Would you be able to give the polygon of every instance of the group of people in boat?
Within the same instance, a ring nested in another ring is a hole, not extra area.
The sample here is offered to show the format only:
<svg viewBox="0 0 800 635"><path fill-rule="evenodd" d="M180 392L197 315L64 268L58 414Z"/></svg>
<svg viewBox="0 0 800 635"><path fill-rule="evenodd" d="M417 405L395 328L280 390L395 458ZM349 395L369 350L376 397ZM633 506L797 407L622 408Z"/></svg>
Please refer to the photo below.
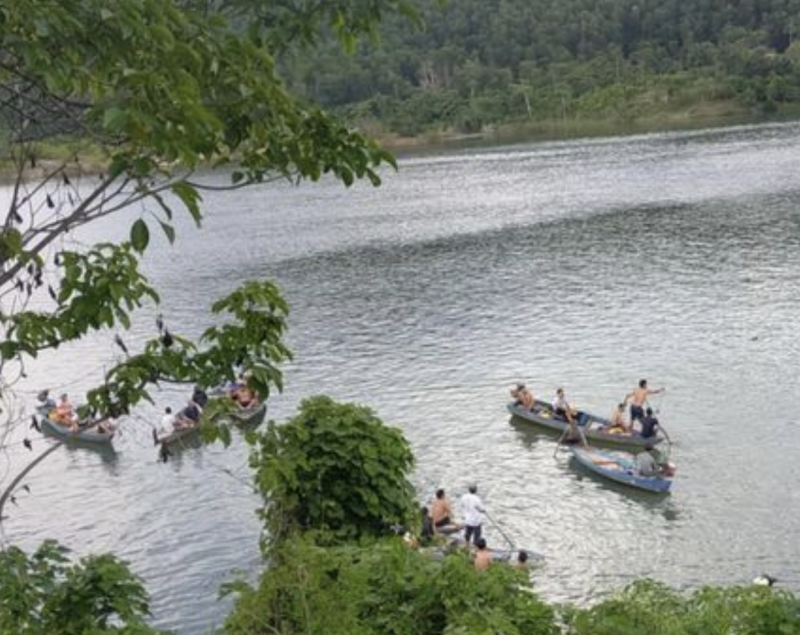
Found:
<svg viewBox="0 0 800 635"><path fill-rule="evenodd" d="M54 400L49 394L49 390L45 389L38 394L39 405L38 410L52 422L74 433L78 432L83 428L93 428L103 433L115 431L115 424L113 420L109 419L93 422L86 422L82 423L75 408L71 402L67 393L61 394L58 400Z"/></svg>
<svg viewBox="0 0 800 635"><path fill-rule="evenodd" d="M600 423L601 427L606 431L611 433L632 434L636 433L646 438L655 437L661 428L653 410L648 404L648 398L653 395L663 393L665 388L651 389L646 379L641 379L638 384L614 409L607 421ZM549 410L552 415L569 423L571 428L578 427L578 411L568 403L564 389L559 387L551 404ZM535 411L542 408L541 404L536 402L532 392L523 383L518 383L510 392L515 404L530 411ZM626 409L629 409L629 418L626 420Z"/></svg>
<svg viewBox="0 0 800 635"><path fill-rule="evenodd" d="M452 504L443 488L437 489L431 505L422 507L422 541L428 543L432 541L438 536L451 536L463 530L464 544L473 549L472 554L475 569L486 569L495 561L482 532L483 518L485 511L484 504L478 493L477 485L471 484L460 500L460 508L464 521L460 524L456 519ZM521 549L511 565L521 568L527 568L528 553Z"/></svg>
<svg viewBox="0 0 800 635"><path fill-rule="evenodd" d="M192 395L188 401L186 406L175 414L170 406L166 408L159 430L154 432L154 438L157 443L161 442L164 438L174 433L194 428L199 424L200 419L209 399L208 394L199 386L195 386ZM225 387L223 391L236 403L241 410L247 410L259 406L259 400L257 394L247 385L247 376L242 376L236 381Z"/></svg>
<svg viewBox="0 0 800 635"><path fill-rule="evenodd" d="M156 444L160 443L173 434L192 429L198 426L202 413L208 402L208 395L200 386L196 385L193 389L192 395L187 402L186 406L176 413L169 406L165 408L165 412L161 420L159 430L153 430L153 437Z"/></svg>

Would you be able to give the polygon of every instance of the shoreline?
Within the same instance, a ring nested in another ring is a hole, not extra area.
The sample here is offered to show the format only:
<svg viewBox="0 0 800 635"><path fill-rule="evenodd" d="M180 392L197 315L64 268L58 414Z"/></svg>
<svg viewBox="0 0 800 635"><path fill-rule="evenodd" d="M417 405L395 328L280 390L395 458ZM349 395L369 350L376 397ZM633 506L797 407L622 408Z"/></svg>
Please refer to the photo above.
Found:
<svg viewBox="0 0 800 635"><path fill-rule="evenodd" d="M638 135L722 128L740 125L757 125L800 121L800 109L792 109L768 115L763 115L727 104L711 103L688 110L662 114L626 122L597 119L534 120L485 126L480 132L468 133L445 130L430 131L411 137L405 137L381 130L377 124L364 126L363 134L399 158L472 148L487 148L508 145L570 140L624 137ZM75 152L69 139L61 143L46 143L36 166L25 170L24 181L29 182L43 179L58 165L66 165L69 176L94 176L108 169L92 148L83 155ZM0 186L10 186L16 181L17 173L6 164L0 164ZM71 160L64 161L64 148L70 148Z"/></svg>
<svg viewBox="0 0 800 635"><path fill-rule="evenodd" d="M373 130L368 135L394 154L401 156L430 153L435 151L569 140L624 137L638 135L722 128L741 125L757 125L800 121L800 110L790 109L768 115L759 114L745 109L732 107L728 104L709 103L702 107L698 107L683 111L642 118L629 122L612 121L604 119L577 119L529 121L488 126L479 132L467 134L450 131L433 131L412 137L402 137Z"/></svg>

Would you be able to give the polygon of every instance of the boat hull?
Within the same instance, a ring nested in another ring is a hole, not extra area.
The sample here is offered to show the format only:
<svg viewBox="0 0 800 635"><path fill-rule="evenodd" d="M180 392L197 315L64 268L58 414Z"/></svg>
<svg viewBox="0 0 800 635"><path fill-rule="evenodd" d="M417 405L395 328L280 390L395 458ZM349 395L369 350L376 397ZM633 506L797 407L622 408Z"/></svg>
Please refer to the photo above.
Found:
<svg viewBox="0 0 800 635"><path fill-rule="evenodd" d="M93 428L81 429L74 431L51 420L50 417L40 416L40 426L43 432L63 440L84 443L100 445L110 445L115 435L114 431L104 432Z"/></svg>
<svg viewBox="0 0 800 635"><path fill-rule="evenodd" d="M636 461L632 454L619 453L580 448L571 448L574 459L581 465L590 471L607 479L635 488L656 493L669 493L673 480L659 476L644 476L637 474L635 469Z"/></svg>
<svg viewBox="0 0 800 635"><path fill-rule="evenodd" d="M637 449L642 449L648 445L656 445L664 439L660 436L644 438L640 433L612 433L599 428L610 423L607 419L578 410L576 417L578 424L584 435L588 440L599 444ZM552 415L549 405L537 400L532 411L513 403L507 404L507 409L513 416L526 422L554 432L562 433L569 427L567 422Z"/></svg>
<svg viewBox="0 0 800 635"><path fill-rule="evenodd" d="M231 423L237 427L246 428L256 428L264 421L267 411L267 406L266 402L254 408L247 409L243 409L231 415Z"/></svg>

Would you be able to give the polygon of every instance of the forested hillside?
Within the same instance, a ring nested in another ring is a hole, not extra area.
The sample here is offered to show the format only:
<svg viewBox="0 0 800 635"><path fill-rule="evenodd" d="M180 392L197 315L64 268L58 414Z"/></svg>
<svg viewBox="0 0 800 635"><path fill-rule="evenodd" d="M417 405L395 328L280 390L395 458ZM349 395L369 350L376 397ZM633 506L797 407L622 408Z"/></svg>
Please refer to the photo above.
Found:
<svg viewBox="0 0 800 635"><path fill-rule="evenodd" d="M379 49L365 42L353 56L346 56L333 45L310 56L285 61L293 89L305 97L339 109L363 125L401 135L416 135L430 131L477 132L498 124L578 126L599 122L623 126L639 122L736 114L753 115L790 111L800 100L800 45L796 32L800 25L800 0L449 0L443 7L429 0L418 0L427 27L416 31L400 20L384 20Z"/></svg>

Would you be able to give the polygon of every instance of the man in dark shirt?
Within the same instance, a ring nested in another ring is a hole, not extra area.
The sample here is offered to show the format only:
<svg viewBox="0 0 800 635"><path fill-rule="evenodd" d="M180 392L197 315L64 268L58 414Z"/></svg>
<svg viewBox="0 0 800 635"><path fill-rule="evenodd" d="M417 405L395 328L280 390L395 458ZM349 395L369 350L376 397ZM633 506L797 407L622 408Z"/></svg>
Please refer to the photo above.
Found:
<svg viewBox="0 0 800 635"><path fill-rule="evenodd" d="M647 407L645 415L641 422L641 435L646 438L652 438L656 436L659 429L659 420L654 416L652 408Z"/></svg>

